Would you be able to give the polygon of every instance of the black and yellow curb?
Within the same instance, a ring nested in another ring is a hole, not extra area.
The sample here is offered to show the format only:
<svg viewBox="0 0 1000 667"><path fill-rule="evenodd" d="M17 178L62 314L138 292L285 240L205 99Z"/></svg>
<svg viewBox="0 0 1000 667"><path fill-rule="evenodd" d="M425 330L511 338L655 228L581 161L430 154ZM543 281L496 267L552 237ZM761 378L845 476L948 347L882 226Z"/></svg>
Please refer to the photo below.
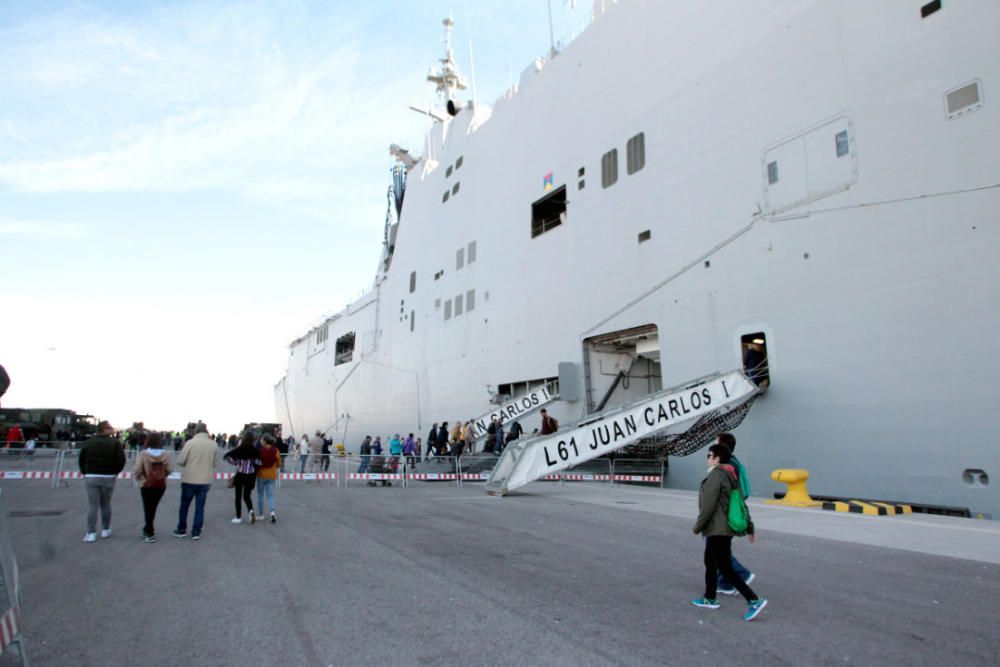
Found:
<svg viewBox="0 0 1000 667"><path fill-rule="evenodd" d="M831 511L855 513L883 516L887 515L908 514L912 513L912 509L911 505L882 502L870 502L855 500L847 501L824 501L822 504L822 509Z"/></svg>

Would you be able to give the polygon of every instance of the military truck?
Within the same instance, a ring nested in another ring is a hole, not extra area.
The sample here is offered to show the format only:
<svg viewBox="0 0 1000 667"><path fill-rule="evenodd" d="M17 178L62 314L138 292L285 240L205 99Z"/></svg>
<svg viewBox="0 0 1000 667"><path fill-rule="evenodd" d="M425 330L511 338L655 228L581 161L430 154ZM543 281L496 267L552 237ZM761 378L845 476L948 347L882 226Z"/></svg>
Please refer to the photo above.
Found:
<svg viewBox="0 0 1000 667"><path fill-rule="evenodd" d="M0 408L0 441L5 444L8 430L16 424L20 426L24 440L34 439L39 447L52 446L56 442L84 440L97 433L97 419L91 414L77 414L74 410L46 408L5 408ZM23 446L22 442L11 446Z"/></svg>
<svg viewBox="0 0 1000 667"><path fill-rule="evenodd" d="M258 439L264 435L271 435L281 441L281 436L282 428L281 424L275 423L248 423L244 425L242 432L252 432L255 436Z"/></svg>

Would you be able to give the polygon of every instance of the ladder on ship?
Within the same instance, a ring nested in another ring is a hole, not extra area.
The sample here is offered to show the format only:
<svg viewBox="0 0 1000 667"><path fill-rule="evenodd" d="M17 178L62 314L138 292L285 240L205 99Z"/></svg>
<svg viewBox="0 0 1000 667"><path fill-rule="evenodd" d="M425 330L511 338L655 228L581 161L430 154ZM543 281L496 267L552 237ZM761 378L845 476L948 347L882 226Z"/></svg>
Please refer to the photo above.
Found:
<svg viewBox="0 0 1000 667"><path fill-rule="evenodd" d="M740 369L725 373L717 373L688 383L663 390L637 400L586 417L570 427L551 434L511 442L500 457L486 485L487 494L502 496L541 477L573 467L653 436L665 436L665 442L675 444L677 452L690 453L712 441L718 432L734 428L739 424L761 391Z"/></svg>

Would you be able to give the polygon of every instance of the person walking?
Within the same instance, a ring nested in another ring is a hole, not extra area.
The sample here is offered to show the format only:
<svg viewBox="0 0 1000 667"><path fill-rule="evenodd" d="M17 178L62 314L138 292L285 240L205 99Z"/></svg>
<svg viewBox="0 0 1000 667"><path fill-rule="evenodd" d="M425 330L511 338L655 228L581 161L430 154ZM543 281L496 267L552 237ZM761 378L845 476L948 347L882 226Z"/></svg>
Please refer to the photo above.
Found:
<svg viewBox="0 0 1000 667"><path fill-rule="evenodd" d="M494 450L498 455L502 453L505 446L505 436L503 424L503 418L501 417L496 424L495 441Z"/></svg>
<svg viewBox="0 0 1000 667"><path fill-rule="evenodd" d="M448 447L449 435L448 422L442 422L437 435L437 439L438 457L442 456L446 456L449 454Z"/></svg>
<svg viewBox="0 0 1000 667"><path fill-rule="evenodd" d="M390 455L392 460L392 472L395 472L398 466L400 456L402 452L402 442L399 434L396 432L390 440L389 446Z"/></svg>
<svg viewBox="0 0 1000 667"><path fill-rule="evenodd" d="M304 433L299 443L298 450L300 462L300 473L304 473L309 453L309 436Z"/></svg>
<svg viewBox="0 0 1000 667"><path fill-rule="evenodd" d="M259 450L260 465L257 469L257 506L263 512L265 494L267 499L270 513L270 523L276 523L274 491L279 470L281 466L281 454L276 446L276 439L271 435L264 435L261 441L261 446Z"/></svg>
<svg viewBox="0 0 1000 667"><path fill-rule="evenodd" d="M107 421L102 421L98 426L98 434L84 442L78 456L79 468L84 477L84 483L88 500L88 511L86 521L87 530L83 542L95 542L97 538L96 528L99 509L102 523L101 538L109 538L112 534L111 524L112 512L111 503L117 475L122 471L126 463L125 453L120 443L112 437L114 430Z"/></svg>
<svg viewBox="0 0 1000 667"><path fill-rule="evenodd" d="M331 450L332 441L328 438L323 438L322 453L322 472L328 472L330 465L330 461L332 453Z"/></svg>
<svg viewBox="0 0 1000 667"><path fill-rule="evenodd" d="M549 415L546 409L542 408L540 412L542 418L541 421L541 426L540 435L545 435L557 432L559 426L557 420Z"/></svg>
<svg viewBox="0 0 1000 667"><path fill-rule="evenodd" d="M157 432L151 432L146 440L145 447L137 457L133 472L133 479L139 484L144 516L144 526L142 532L142 540L146 543L152 543L156 541L154 525L157 507L165 492L167 476L172 472L174 467L170 459L169 453L163 449L163 436Z"/></svg>
<svg viewBox="0 0 1000 667"><path fill-rule="evenodd" d="M366 434L365 438L360 447L360 456L361 462L357 472L359 474L363 474L368 473L372 451L371 436Z"/></svg>
<svg viewBox="0 0 1000 667"><path fill-rule="evenodd" d="M738 484L735 472L730 462L731 453L724 445L714 444L709 447L707 456L708 472L700 487L699 496L699 515L693 527L693 533L704 535L705 592L703 597L692 600L692 604L700 608L717 609L721 606L716 597L719 572L731 581L747 601L748 609L744 616L744 620L750 621L757 617L767 604L766 598L761 598L739 577L733 572L731 560L731 541L736 534L729 526L728 516L730 493ZM748 516L748 525L745 534L754 542L754 527Z"/></svg>
<svg viewBox="0 0 1000 667"><path fill-rule="evenodd" d="M406 464L411 470L415 465L416 444L414 438L413 433L409 433L403 444L403 453L406 458Z"/></svg>
<svg viewBox="0 0 1000 667"><path fill-rule="evenodd" d="M313 436L309 438L309 452L310 459L309 461L311 470L318 473L321 469L323 449L324 440L321 432L317 430Z"/></svg>
<svg viewBox="0 0 1000 667"><path fill-rule="evenodd" d="M750 487L748 475L745 467L739 459L733 454L730 460L736 474L739 489L745 501L750 495ZM755 574L748 569L732 555L731 560L734 573L749 585L755 578ZM736 439L733 434L725 432L717 435L716 442L728 448L731 453L735 451ZM718 587L718 592L727 595L734 595L738 592L733 584L720 573Z"/></svg>
<svg viewBox="0 0 1000 667"><path fill-rule="evenodd" d="M17 448L22 447L24 443L24 435L21 426L15 423L8 431L6 437L6 448L16 447Z"/></svg>
<svg viewBox="0 0 1000 667"><path fill-rule="evenodd" d="M483 452L486 453L493 453L495 449L496 438L496 434L498 426L497 420L497 416L493 415L490 419L490 424L487 426Z"/></svg>
<svg viewBox="0 0 1000 667"><path fill-rule="evenodd" d="M280 465L280 472L285 472L285 460L289 453L289 446L294 444L294 440L290 435L287 441L279 437L277 440L277 447L281 462Z"/></svg>
<svg viewBox="0 0 1000 667"><path fill-rule="evenodd" d="M424 462L428 462L431 457L432 453L436 454L437 442L438 424L434 423L431 428L429 433L428 433L426 445Z"/></svg>
<svg viewBox="0 0 1000 667"><path fill-rule="evenodd" d="M243 433L238 446L225 455L225 461L236 467L233 485L235 502L235 516L231 523L237 524L242 523L241 513L242 505L245 502L248 512L248 519L250 524L255 523L256 519L252 503L251 496L256 480L256 472L261 463L260 455L254 444L255 438L252 432L247 431Z"/></svg>
<svg viewBox="0 0 1000 667"><path fill-rule="evenodd" d="M514 420L508 430L508 433L506 439L506 445L520 438L521 434L523 433L523 429L520 424L518 420Z"/></svg>
<svg viewBox="0 0 1000 667"><path fill-rule="evenodd" d="M195 428L194 436L185 443L177 459L177 465L183 469L181 480L181 495L178 524L173 533L174 537L183 538L187 537L187 519L191 501L195 501L195 511L191 534L192 540L199 540L202 532L206 499L212 483L215 468L219 459L219 450L215 443L209 436L207 426L199 421Z"/></svg>
<svg viewBox="0 0 1000 667"><path fill-rule="evenodd" d="M465 444L466 453L469 455L475 455L475 443L473 423L472 419L467 421L462 424L461 438Z"/></svg>

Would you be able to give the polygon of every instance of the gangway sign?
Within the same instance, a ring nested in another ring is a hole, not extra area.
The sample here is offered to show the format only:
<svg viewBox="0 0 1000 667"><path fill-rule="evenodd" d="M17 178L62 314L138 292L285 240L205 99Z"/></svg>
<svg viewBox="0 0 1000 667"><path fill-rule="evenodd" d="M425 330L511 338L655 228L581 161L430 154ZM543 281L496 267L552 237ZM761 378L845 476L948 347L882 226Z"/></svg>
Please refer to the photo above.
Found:
<svg viewBox="0 0 1000 667"><path fill-rule="evenodd" d="M740 370L718 374L678 387L667 389L595 416L589 416L570 429L547 435L510 443L494 468L485 488L489 494L501 496L532 481L601 456L653 434L680 433L692 427L696 422L713 413L725 413L738 407L755 396L760 390Z"/></svg>
<svg viewBox="0 0 1000 667"><path fill-rule="evenodd" d="M501 418L505 424L512 420L522 418L534 413L553 401L558 399L558 395L554 393L552 385L547 384L510 400L491 411L475 419L473 423L473 438L477 439L485 435L493 417Z"/></svg>

